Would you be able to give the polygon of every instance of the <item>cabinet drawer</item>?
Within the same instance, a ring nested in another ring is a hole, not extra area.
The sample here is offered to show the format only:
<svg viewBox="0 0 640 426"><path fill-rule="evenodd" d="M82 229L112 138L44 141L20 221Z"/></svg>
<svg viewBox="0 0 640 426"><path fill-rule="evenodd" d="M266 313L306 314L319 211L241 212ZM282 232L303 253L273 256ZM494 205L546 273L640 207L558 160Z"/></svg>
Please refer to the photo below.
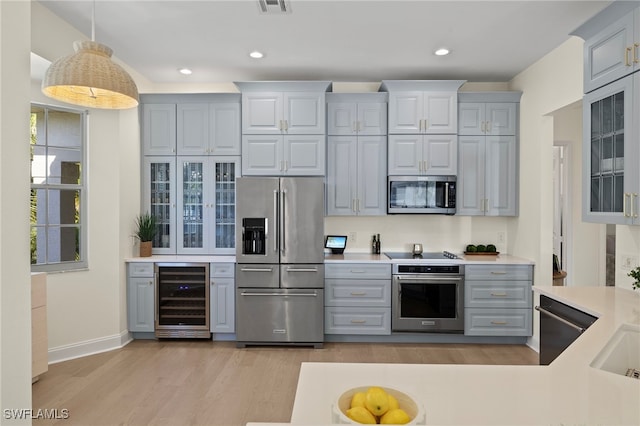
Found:
<svg viewBox="0 0 640 426"><path fill-rule="evenodd" d="M389 264L337 264L329 263L331 264L325 264L325 278L364 279L391 279L391 265Z"/></svg>
<svg viewBox="0 0 640 426"><path fill-rule="evenodd" d="M152 277L154 273L154 263L150 262L138 263L140 262L132 262L128 264L129 266L129 277Z"/></svg>
<svg viewBox="0 0 640 426"><path fill-rule="evenodd" d="M391 308L339 307L325 307L325 334L343 334L366 335L389 335L391 332Z"/></svg>
<svg viewBox="0 0 640 426"><path fill-rule="evenodd" d="M379 307L385 307L390 308L391 280L363 280L359 279L349 280L325 279L325 306L356 306Z"/></svg>
<svg viewBox="0 0 640 426"><path fill-rule="evenodd" d="M465 308L465 327L464 334L478 336L532 336L532 309L494 309L472 308Z"/></svg>
<svg viewBox="0 0 640 426"><path fill-rule="evenodd" d="M484 281L467 281L465 284L465 307L488 308L492 307L499 308L530 308L532 303L531 286L529 282L521 281L500 281L496 283Z"/></svg>
<svg viewBox="0 0 640 426"><path fill-rule="evenodd" d="M494 281L499 280L533 280L533 268L529 265L513 265L498 264L494 265L465 265L465 280L490 280Z"/></svg>
<svg viewBox="0 0 640 426"><path fill-rule="evenodd" d="M210 277L234 277L235 271L235 263L210 263Z"/></svg>

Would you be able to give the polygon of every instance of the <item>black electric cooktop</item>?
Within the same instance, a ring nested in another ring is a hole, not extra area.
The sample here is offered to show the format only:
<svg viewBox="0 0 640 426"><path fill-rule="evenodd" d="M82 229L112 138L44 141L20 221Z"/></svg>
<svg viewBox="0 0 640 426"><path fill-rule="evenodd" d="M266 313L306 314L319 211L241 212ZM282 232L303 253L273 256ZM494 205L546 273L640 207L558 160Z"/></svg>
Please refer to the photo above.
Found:
<svg viewBox="0 0 640 426"><path fill-rule="evenodd" d="M445 251L441 252L424 252L418 255L408 252L385 252L384 254L391 259L414 259L435 260L458 259L459 257L452 253Z"/></svg>

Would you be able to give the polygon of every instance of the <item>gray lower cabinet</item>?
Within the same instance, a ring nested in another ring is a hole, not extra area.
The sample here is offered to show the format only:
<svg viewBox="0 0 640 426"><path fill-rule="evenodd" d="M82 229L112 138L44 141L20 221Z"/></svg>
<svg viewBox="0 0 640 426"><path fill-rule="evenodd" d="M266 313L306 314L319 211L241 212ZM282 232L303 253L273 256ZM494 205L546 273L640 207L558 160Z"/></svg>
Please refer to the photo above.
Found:
<svg viewBox="0 0 640 426"><path fill-rule="evenodd" d="M374 335L391 335L391 266L387 264L344 264L325 264L325 334Z"/></svg>
<svg viewBox="0 0 640 426"><path fill-rule="evenodd" d="M465 270L465 335L480 336L532 336L532 295L533 265L466 265Z"/></svg>
<svg viewBox="0 0 640 426"><path fill-rule="evenodd" d="M127 298L128 330L131 332L154 332L154 316L155 306L154 302L155 294L154 271L154 263L128 263L127 268Z"/></svg>
<svg viewBox="0 0 640 426"><path fill-rule="evenodd" d="M213 333L235 333L235 263L211 263L210 268L210 331Z"/></svg>

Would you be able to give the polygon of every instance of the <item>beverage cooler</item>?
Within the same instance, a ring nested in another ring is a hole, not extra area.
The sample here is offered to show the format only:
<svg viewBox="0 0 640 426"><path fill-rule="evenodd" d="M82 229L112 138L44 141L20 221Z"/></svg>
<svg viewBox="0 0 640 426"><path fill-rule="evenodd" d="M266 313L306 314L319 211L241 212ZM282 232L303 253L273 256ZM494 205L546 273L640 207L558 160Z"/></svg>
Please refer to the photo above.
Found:
<svg viewBox="0 0 640 426"><path fill-rule="evenodd" d="M157 263L155 267L156 286L155 309L156 316L155 321L155 335L159 338L211 338L209 313L210 299L208 280L209 276L209 263L175 263L167 264Z"/></svg>

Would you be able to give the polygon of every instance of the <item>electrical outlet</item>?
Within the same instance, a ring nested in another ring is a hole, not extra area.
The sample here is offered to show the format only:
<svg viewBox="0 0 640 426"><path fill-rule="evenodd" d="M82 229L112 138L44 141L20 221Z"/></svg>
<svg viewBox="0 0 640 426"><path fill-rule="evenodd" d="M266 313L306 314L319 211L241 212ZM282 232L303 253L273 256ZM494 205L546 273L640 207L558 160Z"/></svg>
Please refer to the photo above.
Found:
<svg viewBox="0 0 640 426"><path fill-rule="evenodd" d="M505 232L498 232L497 235L497 242L500 244L504 244L506 239L506 237Z"/></svg>
<svg viewBox="0 0 640 426"><path fill-rule="evenodd" d="M357 241L357 233L355 232L350 232L349 234L349 238L348 238L351 242L355 244Z"/></svg>

